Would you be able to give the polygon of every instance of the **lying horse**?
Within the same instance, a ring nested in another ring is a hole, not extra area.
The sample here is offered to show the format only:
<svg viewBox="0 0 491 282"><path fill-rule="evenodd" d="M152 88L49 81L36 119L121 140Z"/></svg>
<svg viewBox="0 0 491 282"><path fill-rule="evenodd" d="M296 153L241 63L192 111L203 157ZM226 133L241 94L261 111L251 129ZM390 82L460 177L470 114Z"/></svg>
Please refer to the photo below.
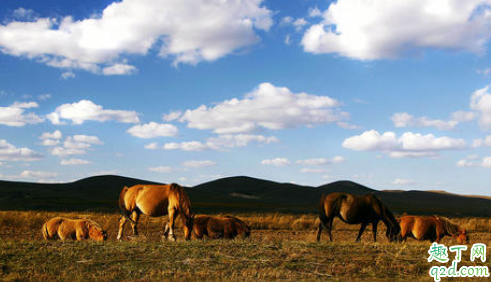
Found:
<svg viewBox="0 0 491 282"><path fill-rule="evenodd" d="M319 214L320 222L316 241L320 240L322 230L325 228L332 243L332 224L335 217L339 218L344 222L350 224L362 224L355 242L360 241L362 235L367 225L371 223L373 227L373 239L376 243L377 227L379 221L384 222L387 227L386 235L390 242L397 240L400 232L399 224L389 209L374 195L367 195L359 196L346 193L335 192L321 197L319 208Z"/></svg>
<svg viewBox="0 0 491 282"><path fill-rule="evenodd" d="M174 183L167 185L136 185L129 188L125 186L120 194L119 201L119 205L122 216L120 220L117 239L122 240L124 224L130 220L134 236L138 234L137 229L137 224L140 214L144 214L148 216L155 217L169 216L169 225L167 233L163 233L167 239L169 235L173 241L177 240L174 234L175 219L180 215L184 222L184 232L186 240L190 239L193 223L193 215L190 209L190 201L182 187Z"/></svg>
<svg viewBox="0 0 491 282"><path fill-rule="evenodd" d="M249 226L241 220L235 217L230 216L218 217L205 215L201 215L194 218L193 229L194 237L198 239L202 239L205 235L209 238L216 239L232 239L238 236L242 236L243 239L248 238L251 230Z"/></svg>
<svg viewBox="0 0 491 282"><path fill-rule="evenodd" d="M418 240L430 240L430 242L435 242L439 243L442 238L446 235L454 237L461 244L469 244L469 238L466 230L461 228L457 225L453 224L444 218L436 216L404 216L399 219L401 230L401 236L404 243L408 237L412 237Z"/></svg>
<svg viewBox="0 0 491 282"><path fill-rule="evenodd" d="M42 229L42 233L45 240L60 238L62 242L69 238L74 239L78 241L84 240L89 238L96 241L103 241L107 239L107 233L103 231L99 224L91 220L87 219L69 219L58 217L56 217L49 220L43 225Z"/></svg>

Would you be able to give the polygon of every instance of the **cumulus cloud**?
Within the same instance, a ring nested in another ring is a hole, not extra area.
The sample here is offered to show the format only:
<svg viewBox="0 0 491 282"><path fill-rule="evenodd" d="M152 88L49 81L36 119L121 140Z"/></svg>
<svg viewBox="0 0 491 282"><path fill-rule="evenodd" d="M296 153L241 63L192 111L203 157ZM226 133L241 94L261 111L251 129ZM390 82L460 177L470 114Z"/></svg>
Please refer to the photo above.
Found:
<svg viewBox="0 0 491 282"><path fill-rule="evenodd" d="M473 110L478 112L479 116L479 125L485 129L491 128L491 95L489 86L476 90L471 97L470 108Z"/></svg>
<svg viewBox="0 0 491 282"><path fill-rule="evenodd" d="M261 164L266 165L268 165L279 166L279 167L288 165L291 162L286 158L275 158L273 159L266 159L261 161Z"/></svg>
<svg viewBox="0 0 491 282"><path fill-rule="evenodd" d="M82 100L78 102L70 104L64 104L56 108L54 112L47 115L47 117L52 123L57 125L66 123L62 120L70 120L73 124L78 125L82 124L86 121L98 121L102 122L110 120L113 120L124 123L138 123L139 119L137 114L135 111L113 110L104 109L102 106L95 104L91 101L87 100Z"/></svg>
<svg viewBox="0 0 491 282"><path fill-rule="evenodd" d="M203 130L213 130L213 132L220 134L249 133L262 128L270 129L274 130L304 126L311 126L339 121L347 118L349 115L339 110L340 103L337 101L327 96L318 96L305 93L292 93L287 87L277 87L269 83L262 83L258 87L241 99L236 98L218 103L212 107L208 107L203 105L193 110L188 110L178 119L182 122L187 122L187 127Z"/></svg>
<svg viewBox="0 0 491 282"><path fill-rule="evenodd" d="M44 121L44 119L31 112L26 113L26 109L37 108L38 104L35 102L28 102L24 103L16 102L10 106L4 107L0 107L0 124L15 127L21 127L27 124L33 124L40 123Z"/></svg>
<svg viewBox="0 0 491 282"><path fill-rule="evenodd" d="M380 0L376 1L356 0L339 0L331 3L327 10L323 12L323 18L322 22L309 26L302 39L302 44L305 51L316 54L325 53L332 53L360 60L369 60L395 58L408 54L416 54L421 53L428 49L437 49L474 52L472 53L484 53L486 43L491 36L491 0L473 0L469 1L453 0L442 1L438 0Z"/></svg>
<svg viewBox="0 0 491 282"><path fill-rule="evenodd" d="M44 156L26 147L18 148L13 145L9 143L4 139L0 139L0 161L35 161L40 159Z"/></svg>
<svg viewBox="0 0 491 282"><path fill-rule="evenodd" d="M414 157L425 157L438 155L438 152L445 150L460 150L466 148L466 142L462 139L456 139L444 136L445 137L436 137L432 134L423 135L410 132L403 133L401 137L397 138L396 134L392 132L386 132L382 134L374 130L372 130L363 132L361 135L353 136L344 140L342 146L351 150L364 151L381 151L387 153L393 158Z"/></svg>
<svg viewBox="0 0 491 282"><path fill-rule="evenodd" d="M102 72L104 75L129 75L134 73L138 70L135 67L127 64L124 64L118 63L104 68L103 67Z"/></svg>
<svg viewBox="0 0 491 282"><path fill-rule="evenodd" d="M75 76L75 74L71 71L65 71L67 72L63 72L61 75L61 78L64 80L68 80L68 79L76 77Z"/></svg>
<svg viewBox="0 0 491 282"><path fill-rule="evenodd" d="M470 155L463 159L459 160L456 164L457 167L466 168L474 167L478 167L491 168L491 156L485 157L481 159L477 156L473 155Z"/></svg>
<svg viewBox="0 0 491 282"><path fill-rule="evenodd" d="M396 185L400 185L404 186L411 185L415 185L416 183L415 181L410 179L396 178L395 180L391 182L391 184Z"/></svg>
<svg viewBox="0 0 491 282"><path fill-rule="evenodd" d="M432 127L436 128L440 130L452 130L457 126L459 122L455 120L446 121L440 120L432 120L426 117L415 117L407 113L395 113L391 118L395 127L401 128L402 127ZM464 116L460 116L461 118L465 118Z"/></svg>
<svg viewBox="0 0 491 282"><path fill-rule="evenodd" d="M167 166L160 166L156 167L149 167L148 170L150 171L164 173L168 173L173 172L173 169L171 167Z"/></svg>
<svg viewBox="0 0 491 282"><path fill-rule="evenodd" d="M92 148L93 145L100 145L104 143L96 136L86 135L75 135L73 136L68 136L63 143L63 147L59 146L53 147L50 151L52 155L63 157L74 155L82 155L86 154L88 149Z"/></svg>
<svg viewBox="0 0 491 282"><path fill-rule="evenodd" d="M222 150L228 148L243 147L247 146L252 142L260 144L267 144L279 142L277 138L273 136L267 137L262 135L240 134L225 134L220 136L208 138L206 142L195 141L175 142L171 142L163 144L163 149L168 150L198 151L211 150ZM149 149L157 149L159 144L153 143L148 145Z"/></svg>
<svg viewBox="0 0 491 282"><path fill-rule="evenodd" d="M185 161L182 165L185 167L195 168L204 167L208 167L217 165L217 163L213 161L209 160L191 160L189 161Z"/></svg>
<svg viewBox="0 0 491 282"><path fill-rule="evenodd" d="M55 178L58 174L59 173L48 172L42 171L38 171L24 170L20 175L21 178L27 178L46 179L51 179Z"/></svg>
<svg viewBox="0 0 491 282"><path fill-rule="evenodd" d="M133 71L135 67L122 63L127 55L147 55L152 48L158 50L160 57L170 57L175 64L181 63L196 64L202 61L213 61L233 52L242 49L259 41L256 30L268 31L272 23L272 12L261 5L261 0L242 1L242 0L213 1L199 0L123 0L109 5L100 14L79 20L74 20L72 16L67 16L61 19L49 18L40 18L33 21L13 21L0 26L0 50L9 55L26 57L51 66L72 69L78 68L98 73L109 74L126 74Z"/></svg>
<svg viewBox="0 0 491 282"><path fill-rule="evenodd" d="M144 148L150 150L154 150L159 149L159 144L157 142L153 142L151 143L150 143L144 146Z"/></svg>
<svg viewBox="0 0 491 282"><path fill-rule="evenodd" d="M340 156L336 156L331 159L319 158L312 159L298 160L296 162L297 164L307 166L314 166L332 164L337 164L342 163L346 161L344 157Z"/></svg>
<svg viewBox="0 0 491 282"><path fill-rule="evenodd" d="M141 138L146 138L144 139L159 137L165 137L176 136L178 133L178 128L171 124L162 124L154 122L149 123L140 125L136 125L127 130L128 133L136 137Z"/></svg>
<svg viewBox="0 0 491 282"><path fill-rule="evenodd" d="M65 159L61 160L60 164L63 165L79 165L90 164L91 162L87 160L80 159L74 158L70 158L72 159Z"/></svg>
<svg viewBox="0 0 491 282"><path fill-rule="evenodd" d="M42 140L43 140L41 144L41 145L48 146L54 146L59 144L62 137L62 135L61 131L57 130L56 129L53 133L45 132L38 138Z"/></svg>

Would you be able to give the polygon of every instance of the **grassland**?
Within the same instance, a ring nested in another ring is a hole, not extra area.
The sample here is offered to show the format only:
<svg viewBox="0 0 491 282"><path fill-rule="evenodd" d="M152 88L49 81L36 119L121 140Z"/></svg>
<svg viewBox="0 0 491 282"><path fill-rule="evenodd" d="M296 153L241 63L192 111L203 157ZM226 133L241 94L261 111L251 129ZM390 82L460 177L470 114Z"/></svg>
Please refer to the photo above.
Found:
<svg viewBox="0 0 491 282"><path fill-rule="evenodd" d="M0 212L0 281L159 281L165 280L199 281L254 281L287 280L314 281L337 280L342 281L359 279L372 281L401 280L432 281L428 275L428 269L436 263L427 263L429 242L418 242L411 240L406 244L390 244L383 235L385 231L380 224L377 244L371 241L371 230L367 230L360 243L353 243L358 227L343 224L339 220L335 221L334 243L328 242L324 236L320 243L315 241L316 229L316 215L262 214L237 214L254 228L249 240L215 241L188 241L168 242L161 240L162 220L142 217L140 224L141 236L131 236L129 228L125 231L126 236L123 242L116 242L118 214L104 213L10 212ZM43 241L39 230L47 218L59 215L69 217L88 217L101 223L109 233L109 240L103 243L91 242L75 242ZM471 243L478 242L491 245L491 220L484 218L461 218L452 220L471 231ZM461 265L483 265L491 267L490 262L473 264L466 253ZM456 244L450 237L443 240L446 245ZM469 278L460 280L453 277L452 281L469 281Z"/></svg>

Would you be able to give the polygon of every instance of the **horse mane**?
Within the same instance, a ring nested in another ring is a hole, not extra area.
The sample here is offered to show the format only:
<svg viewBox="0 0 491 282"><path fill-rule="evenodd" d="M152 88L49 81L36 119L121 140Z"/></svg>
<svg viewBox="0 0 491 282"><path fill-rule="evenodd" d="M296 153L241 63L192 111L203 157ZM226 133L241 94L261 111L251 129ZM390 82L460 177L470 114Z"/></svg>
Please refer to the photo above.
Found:
<svg viewBox="0 0 491 282"><path fill-rule="evenodd" d="M90 219L83 219L86 223L95 229L99 231L102 231L102 227L96 222Z"/></svg>
<svg viewBox="0 0 491 282"><path fill-rule="evenodd" d="M376 203L380 206L383 218L386 219L391 226L391 228L396 228L396 230L400 230L400 227L399 222L385 204L375 195L371 194L370 196L374 199Z"/></svg>
<svg viewBox="0 0 491 282"><path fill-rule="evenodd" d="M169 190L173 193L177 200L178 206L179 211L180 210L181 214L183 214L187 217L190 216L191 212L190 202L189 198L185 192L184 191L183 187L175 183L171 183L169 186Z"/></svg>
<svg viewBox="0 0 491 282"><path fill-rule="evenodd" d="M446 218L439 216L434 216L442 225L446 233L450 235L454 235L459 233L459 231L460 227L457 225L452 223Z"/></svg>

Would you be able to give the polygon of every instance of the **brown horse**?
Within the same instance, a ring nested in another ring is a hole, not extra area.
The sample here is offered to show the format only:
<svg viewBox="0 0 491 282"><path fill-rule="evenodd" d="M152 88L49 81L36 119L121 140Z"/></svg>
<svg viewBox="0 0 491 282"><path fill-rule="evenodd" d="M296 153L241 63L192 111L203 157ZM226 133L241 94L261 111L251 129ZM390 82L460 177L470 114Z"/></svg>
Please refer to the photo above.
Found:
<svg viewBox="0 0 491 282"><path fill-rule="evenodd" d="M87 239L91 239L97 241L103 241L107 239L107 233L103 231L99 224L91 220L87 219L69 219L58 217L56 217L49 220L43 225L42 229L42 233L45 240L60 238L62 242L70 238L79 241Z"/></svg>
<svg viewBox="0 0 491 282"><path fill-rule="evenodd" d="M119 201L119 205L122 216L120 220L117 239L121 241L123 234L123 229L126 222L130 220L134 236L138 234L137 229L137 224L140 213L148 216L155 217L169 216L169 228L168 232L164 234L167 239L170 234L171 240L176 241L174 233L175 220L180 215L183 220L184 232L186 240L190 239L193 223L194 216L191 212L190 207L190 201L183 188L177 184L173 183L168 185L136 185L129 188L124 187L120 194Z"/></svg>
<svg viewBox="0 0 491 282"><path fill-rule="evenodd" d="M209 238L216 239L232 239L238 236L242 236L244 239L249 237L251 229L248 225L241 220L235 217L229 216L220 217L204 215L194 217L193 229L194 237L198 239L202 239L205 235Z"/></svg>
<svg viewBox="0 0 491 282"><path fill-rule="evenodd" d="M401 230L401 236L404 243L408 237L412 237L418 240L430 240L430 242L435 242L439 243L442 238L446 235L454 237L461 244L469 244L469 237L465 229L460 228L458 225L453 224L444 218L436 216L404 216L399 219Z"/></svg>
<svg viewBox="0 0 491 282"><path fill-rule="evenodd" d="M376 242L377 226L379 221L384 222L387 227L386 235L390 242L397 240L400 232L400 227L397 221L389 209L374 195L366 195L360 196L344 193L335 192L321 197L319 208L319 214L320 222L316 241L320 240L322 230L325 228L332 243L332 224L335 217L339 218L344 222L350 224L362 224L355 242L360 241L362 235L367 225L371 223L373 227L373 236L374 242Z"/></svg>

